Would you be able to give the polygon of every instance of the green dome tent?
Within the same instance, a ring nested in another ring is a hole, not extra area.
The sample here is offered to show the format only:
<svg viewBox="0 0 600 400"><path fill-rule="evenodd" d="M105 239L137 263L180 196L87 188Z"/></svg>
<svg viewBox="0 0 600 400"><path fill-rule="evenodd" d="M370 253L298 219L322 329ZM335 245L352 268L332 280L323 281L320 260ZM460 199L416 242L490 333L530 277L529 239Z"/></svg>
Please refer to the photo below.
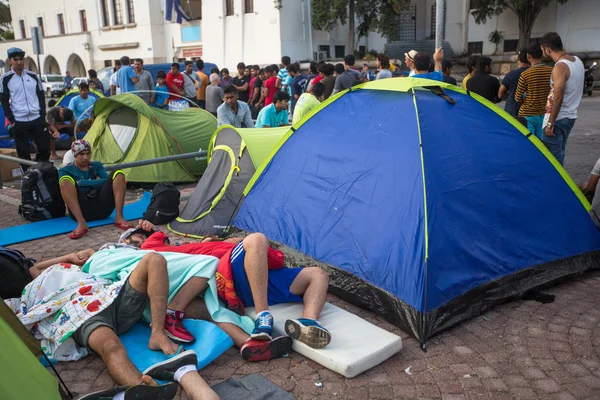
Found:
<svg viewBox="0 0 600 400"><path fill-rule="evenodd" d="M215 132L210 142L209 151L208 167L179 217L168 225L168 229L180 235L195 237L202 237L206 235L213 235L222 236L226 230L240 205L243 191L258 167L288 130L288 127L265 129L252 128L244 129L237 129L229 125L223 125Z"/></svg>
<svg viewBox="0 0 600 400"><path fill-rule="evenodd" d="M42 352L39 342L31 335L0 297L0 345L2 349L0 353L0 373L2 377L2 383L0 383L0 398L8 400L17 399L37 399L60 400L61 396L58 380L51 373L44 368L37 358Z"/></svg>
<svg viewBox="0 0 600 400"><path fill-rule="evenodd" d="M209 113L199 108L190 108L180 111L166 111L150 107L136 95L127 93L107 98L98 99L94 106L95 121L85 138L92 145L92 159L107 164L115 164L150 159L172 155L194 152L208 148L210 139L217 127L217 119ZM137 167L124 170L127 180L134 182L150 183L166 181L175 182L185 182L196 181L206 168L207 163L206 159L195 158Z"/></svg>

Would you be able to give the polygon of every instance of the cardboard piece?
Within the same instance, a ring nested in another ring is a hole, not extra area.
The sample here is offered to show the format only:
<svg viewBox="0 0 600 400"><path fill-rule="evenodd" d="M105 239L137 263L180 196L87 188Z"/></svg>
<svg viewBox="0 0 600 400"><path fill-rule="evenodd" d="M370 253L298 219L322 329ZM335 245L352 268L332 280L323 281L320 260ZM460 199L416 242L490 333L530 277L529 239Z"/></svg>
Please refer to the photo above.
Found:
<svg viewBox="0 0 600 400"><path fill-rule="evenodd" d="M8 181L13 180L20 179L22 175L22 172L19 164L15 162L3 160L0 160L0 174L2 178L2 181ZM0 154L15 157L17 157L17 153L15 149L5 148L0 148Z"/></svg>

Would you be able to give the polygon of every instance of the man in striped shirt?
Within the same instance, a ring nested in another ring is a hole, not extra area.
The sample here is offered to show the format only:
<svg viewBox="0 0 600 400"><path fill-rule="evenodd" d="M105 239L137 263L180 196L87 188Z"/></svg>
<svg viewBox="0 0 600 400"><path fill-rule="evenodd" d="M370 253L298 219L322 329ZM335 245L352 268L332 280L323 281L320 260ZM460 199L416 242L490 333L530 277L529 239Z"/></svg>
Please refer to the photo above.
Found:
<svg viewBox="0 0 600 400"><path fill-rule="evenodd" d="M276 84L276 88L283 91L288 91L288 86L287 88L286 82L288 77L288 73L287 68L291 63L291 59L287 56L283 56L281 60L281 68L277 74Z"/></svg>
<svg viewBox="0 0 600 400"><path fill-rule="evenodd" d="M542 51L539 43L533 43L527 49L527 58L531 66L521 74L515 94L515 101L520 104L519 115L523 117L527 120L528 128L540 141L543 137L543 120L545 112L545 107L550 88L550 80L552 73L552 67L542 63Z"/></svg>

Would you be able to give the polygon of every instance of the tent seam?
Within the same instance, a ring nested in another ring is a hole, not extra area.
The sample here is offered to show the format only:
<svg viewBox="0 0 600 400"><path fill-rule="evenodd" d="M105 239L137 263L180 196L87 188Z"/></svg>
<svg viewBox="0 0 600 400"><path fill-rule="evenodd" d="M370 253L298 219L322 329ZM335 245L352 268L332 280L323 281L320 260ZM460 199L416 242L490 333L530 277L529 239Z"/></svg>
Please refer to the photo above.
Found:
<svg viewBox="0 0 600 400"><path fill-rule="evenodd" d="M424 290L423 303L421 315L421 323L420 330L424 330L425 326L425 320L427 300L428 274L428 268L429 234L428 223L427 202L426 185L424 161L423 146L420 123L418 109L414 87L412 91L413 102L415 109L418 136L419 140L419 148L421 163L421 167L423 190L424 221L425 235L425 256L424 260L425 274ZM423 350L425 345L423 340L421 344ZM424 331L421 332L421 337L424 337Z"/></svg>

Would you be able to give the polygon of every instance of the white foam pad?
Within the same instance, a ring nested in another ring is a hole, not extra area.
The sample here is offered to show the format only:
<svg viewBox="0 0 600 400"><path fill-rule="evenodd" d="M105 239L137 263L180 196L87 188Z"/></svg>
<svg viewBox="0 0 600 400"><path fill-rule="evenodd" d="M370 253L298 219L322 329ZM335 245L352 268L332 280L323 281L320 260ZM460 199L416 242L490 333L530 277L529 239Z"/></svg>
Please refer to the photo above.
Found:
<svg viewBox="0 0 600 400"><path fill-rule="evenodd" d="M294 341L293 350L329 369L348 378L352 378L381 363L402 349L402 341L400 337L374 325L355 315L330 303L326 303L319 317L320 324L331 332L332 339L329 345L322 349L314 349L298 341ZM287 319L298 319L302 315L303 303L286 303L269 307L274 319L274 335L285 335L284 324ZM254 308L246 308L246 314L255 319L256 313Z"/></svg>

